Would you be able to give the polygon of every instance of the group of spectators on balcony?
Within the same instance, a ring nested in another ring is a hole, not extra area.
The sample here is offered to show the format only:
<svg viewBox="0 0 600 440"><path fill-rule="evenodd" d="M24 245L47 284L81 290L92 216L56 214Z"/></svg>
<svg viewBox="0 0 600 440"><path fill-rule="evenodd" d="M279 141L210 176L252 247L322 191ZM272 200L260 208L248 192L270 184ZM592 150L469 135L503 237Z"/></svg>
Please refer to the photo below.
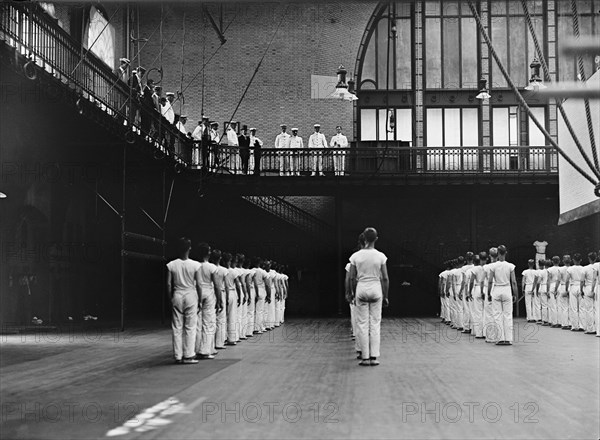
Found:
<svg viewBox="0 0 600 440"><path fill-rule="evenodd" d="M237 122L233 121L226 123L225 131L220 135L218 122L211 121L204 114L193 131L186 128L188 116L177 111L175 103L176 97L174 92L167 92L164 97L161 85L155 85L153 79L145 77L146 69L140 65L130 72L130 60L120 57L120 65L115 72L119 79L128 85L130 93L127 112L130 123L139 127L144 135L156 138L164 146L171 150L175 150L175 142L177 138L192 150L192 164L211 170L222 168L235 173L260 175L263 141L255 135L258 129L244 125L237 131ZM347 138L342 132L342 127L338 125L335 134L328 143L324 134L320 132L320 124L313 125L314 131L309 138L307 148L317 150L311 153L299 152L305 148L303 138L298 135L298 127L291 128L292 134L287 133L287 124L280 124L281 131L275 139L274 148L280 149L269 163L269 169L278 169L281 176L298 176L302 172L307 171L314 175L324 175L324 156L332 158L334 174L339 177L345 175L345 149L349 147ZM325 155L323 149L333 148L332 155ZM164 126L173 126L175 130L163 130ZM226 146L230 148L223 149L219 146ZM178 143L180 151L184 148Z"/></svg>

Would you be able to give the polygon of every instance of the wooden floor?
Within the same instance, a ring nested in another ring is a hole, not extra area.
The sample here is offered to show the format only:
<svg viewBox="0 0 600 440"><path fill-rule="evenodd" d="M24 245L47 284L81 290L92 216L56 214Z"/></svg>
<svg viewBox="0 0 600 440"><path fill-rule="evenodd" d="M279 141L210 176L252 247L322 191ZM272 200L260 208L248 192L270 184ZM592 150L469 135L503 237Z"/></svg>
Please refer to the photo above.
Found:
<svg viewBox="0 0 600 440"><path fill-rule="evenodd" d="M278 329L220 352L215 360L202 361L197 365L172 365L169 329L146 327L121 333L101 328L26 335L0 335L1 401L0 438L119 438L165 438L176 439L211 438L351 438L470 439L493 438L520 439L599 439L599 352L600 338L516 321L514 346L505 347L492 345L458 333L432 319L389 319L383 320L381 365L377 367L358 367L346 320L291 320Z"/></svg>

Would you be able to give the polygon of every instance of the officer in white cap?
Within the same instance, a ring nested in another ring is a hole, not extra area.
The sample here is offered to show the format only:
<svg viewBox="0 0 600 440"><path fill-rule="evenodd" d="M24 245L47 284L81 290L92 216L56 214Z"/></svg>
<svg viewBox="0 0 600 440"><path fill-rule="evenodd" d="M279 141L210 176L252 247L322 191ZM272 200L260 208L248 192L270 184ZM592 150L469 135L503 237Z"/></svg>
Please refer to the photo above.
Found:
<svg viewBox="0 0 600 440"><path fill-rule="evenodd" d="M348 148L348 141L346 136L342 134L342 128L339 124L336 128L337 134L332 137L330 144L332 148L336 148L336 151L334 151L334 171L336 176L344 176L345 153L344 149Z"/></svg>
<svg viewBox="0 0 600 440"><path fill-rule="evenodd" d="M130 60L126 58L120 58L119 61L120 62L120 66L114 72L119 78L121 80L125 83L128 83L129 77L129 72Z"/></svg>
<svg viewBox="0 0 600 440"><path fill-rule="evenodd" d="M312 155L312 176L315 176L317 171L317 166L319 171L319 175L323 176L323 151L320 149L328 148L327 142L325 137L320 131L320 124L314 124L314 133L310 136L308 146L309 149L319 149L319 151L314 152Z"/></svg>
<svg viewBox="0 0 600 440"><path fill-rule="evenodd" d="M228 147L229 151L228 150L229 162L228 160L230 171L236 173L241 173L241 163L238 149L239 145L238 136L236 130L236 125L237 125L235 121L231 121L226 124L226 134Z"/></svg>
<svg viewBox="0 0 600 440"><path fill-rule="evenodd" d="M298 136L298 128L295 127L291 129L292 133L289 140L289 148L293 150L299 150L304 148L303 141L302 137ZM290 151L290 175L299 175L299 157L300 151Z"/></svg>
<svg viewBox="0 0 600 440"><path fill-rule="evenodd" d="M290 135L286 132L287 128L287 124L280 124L281 131L282 132L278 134L275 140L275 149L285 149L289 148L289 143ZM289 156L288 152L278 152L277 154L279 157L279 172L280 176L289 175Z"/></svg>

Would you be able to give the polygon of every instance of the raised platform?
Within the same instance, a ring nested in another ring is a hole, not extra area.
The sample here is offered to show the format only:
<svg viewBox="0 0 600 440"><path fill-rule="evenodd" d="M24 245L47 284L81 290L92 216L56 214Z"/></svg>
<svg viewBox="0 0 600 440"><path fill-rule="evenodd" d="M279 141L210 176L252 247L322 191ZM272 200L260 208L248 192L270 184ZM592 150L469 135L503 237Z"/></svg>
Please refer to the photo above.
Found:
<svg viewBox="0 0 600 440"><path fill-rule="evenodd" d="M180 366L172 365L169 328L144 328L121 333L114 329L46 334L43 338L32 335L0 335L2 420L2 438L228 438L461 438L538 438L543 439L598 438L599 337L517 322L513 347L494 346L458 333L434 319L384 319L382 331L382 354L380 367L358 367L347 320L294 320L277 329L220 352L215 360Z"/></svg>

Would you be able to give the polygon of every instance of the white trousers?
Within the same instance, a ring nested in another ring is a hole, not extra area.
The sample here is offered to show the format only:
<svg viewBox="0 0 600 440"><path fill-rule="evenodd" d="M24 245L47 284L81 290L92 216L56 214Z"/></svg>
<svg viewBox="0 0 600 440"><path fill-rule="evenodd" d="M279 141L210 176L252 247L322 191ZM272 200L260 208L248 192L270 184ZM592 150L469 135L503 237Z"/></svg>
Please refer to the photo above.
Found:
<svg viewBox="0 0 600 440"><path fill-rule="evenodd" d="M339 150L335 149L333 155L334 153L334 167L335 175L340 175L338 176L344 175L345 163L345 158L346 152L342 150Z"/></svg>
<svg viewBox="0 0 600 440"><path fill-rule="evenodd" d="M472 319L471 316L471 312L469 303L472 301L467 301L467 296L466 292L463 292L462 307L463 315L462 326L464 330L468 330L472 329L471 324Z"/></svg>
<svg viewBox="0 0 600 440"><path fill-rule="evenodd" d="M244 296L243 290L242 289L238 296L239 306L237 306L237 320L236 327L237 337L236 342L239 341L241 336L243 336L243 331L245 320L246 320L245 311ZM241 293L241 298L240 296Z"/></svg>
<svg viewBox="0 0 600 440"><path fill-rule="evenodd" d="M380 284L370 283L366 285L363 283L358 283L356 293L356 322L358 333L357 337L361 349L362 359L376 358L380 356L380 330L383 298Z"/></svg>
<svg viewBox="0 0 600 440"><path fill-rule="evenodd" d="M275 305L276 301L275 296L275 291L274 287L271 287L271 294L270 301L266 306L266 327L269 328L273 328L275 325Z"/></svg>
<svg viewBox="0 0 600 440"><path fill-rule="evenodd" d="M513 305L510 285L497 285L493 287L492 294L492 310L494 322L494 326L496 334L492 336L492 340L497 341L513 341Z"/></svg>
<svg viewBox="0 0 600 440"><path fill-rule="evenodd" d="M230 343L235 342L239 339L239 329L238 308L237 303L238 299L237 290L235 288L229 289L228 305L227 318L227 339Z"/></svg>
<svg viewBox="0 0 600 440"><path fill-rule="evenodd" d="M580 283L573 283L569 285L569 322L573 329L578 329L583 328L580 315L580 301L581 297L579 293L580 291Z"/></svg>
<svg viewBox="0 0 600 440"><path fill-rule="evenodd" d="M551 293L549 298L548 300L549 322L553 325L558 324L557 299L554 294L555 293Z"/></svg>
<svg viewBox="0 0 600 440"><path fill-rule="evenodd" d="M244 329L246 336L251 336L255 329L256 305L256 291L254 287L252 287L249 294L250 296L250 302L245 307L246 313L246 317Z"/></svg>
<svg viewBox="0 0 600 440"><path fill-rule="evenodd" d="M583 327L586 332L595 332L594 301L593 294L590 285L584 287L584 296L581 300L580 305L580 312L581 320Z"/></svg>
<svg viewBox="0 0 600 440"><path fill-rule="evenodd" d="M196 339L196 352L205 355L209 355L215 352L216 313L216 296L213 289L207 289L203 288L202 293L202 299L201 308L198 315Z"/></svg>
<svg viewBox="0 0 600 440"><path fill-rule="evenodd" d="M265 331L264 322L264 313L266 293L265 287L261 286L258 290L258 299L255 305L255 325L254 327L256 331Z"/></svg>
<svg viewBox="0 0 600 440"><path fill-rule="evenodd" d="M216 322L215 345L217 347L223 347L227 336L227 320L228 322L226 307L227 303L226 296L226 291L224 290L219 293L221 295L221 299L223 306L222 310L216 314Z"/></svg>
<svg viewBox="0 0 600 440"><path fill-rule="evenodd" d="M559 284L557 291L557 304L558 322L561 326L565 327L569 325L569 299L568 292L566 292L566 288L565 284Z"/></svg>
<svg viewBox="0 0 600 440"><path fill-rule="evenodd" d="M540 287L539 291L540 297L540 301L541 319L544 323L549 322L549 318L548 301L549 299L546 293L546 290L545 285L544 287Z"/></svg>
<svg viewBox="0 0 600 440"><path fill-rule="evenodd" d="M198 297L196 292L178 292L176 291L173 296L172 303L172 318L173 344L174 358L179 361L184 357L190 358L195 356L195 350L196 330L198 315Z"/></svg>
<svg viewBox="0 0 600 440"><path fill-rule="evenodd" d="M533 319L536 321L540 321L542 320L541 311L541 294L539 293L535 293L534 291L533 296L532 307L532 311Z"/></svg>
<svg viewBox="0 0 600 440"><path fill-rule="evenodd" d="M533 313L533 292L531 288L533 286L529 285L526 285L525 288L524 298L526 311L526 320L529 321L534 320Z"/></svg>
<svg viewBox="0 0 600 440"><path fill-rule="evenodd" d="M596 335L600 337L600 279L597 279L596 283L595 302L594 300L595 310L595 319Z"/></svg>
<svg viewBox="0 0 600 440"><path fill-rule="evenodd" d="M316 151L309 153L313 156L311 161L312 163L311 170L312 172L316 172L318 171L322 173L323 171L323 155L322 151Z"/></svg>
<svg viewBox="0 0 600 440"><path fill-rule="evenodd" d="M456 309L456 326L460 328L463 328L463 300L459 299L458 295L458 293L455 301ZM460 289L460 285L456 286L456 288L457 293Z"/></svg>
<svg viewBox="0 0 600 440"><path fill-rule="evenodd" d="M469 301L470 312L472 323L472 334L479 337L483 336L483 322L484 300L481 296L481 287L478 285L474 285L472 293L473 299L472 301Z"/></svg>

